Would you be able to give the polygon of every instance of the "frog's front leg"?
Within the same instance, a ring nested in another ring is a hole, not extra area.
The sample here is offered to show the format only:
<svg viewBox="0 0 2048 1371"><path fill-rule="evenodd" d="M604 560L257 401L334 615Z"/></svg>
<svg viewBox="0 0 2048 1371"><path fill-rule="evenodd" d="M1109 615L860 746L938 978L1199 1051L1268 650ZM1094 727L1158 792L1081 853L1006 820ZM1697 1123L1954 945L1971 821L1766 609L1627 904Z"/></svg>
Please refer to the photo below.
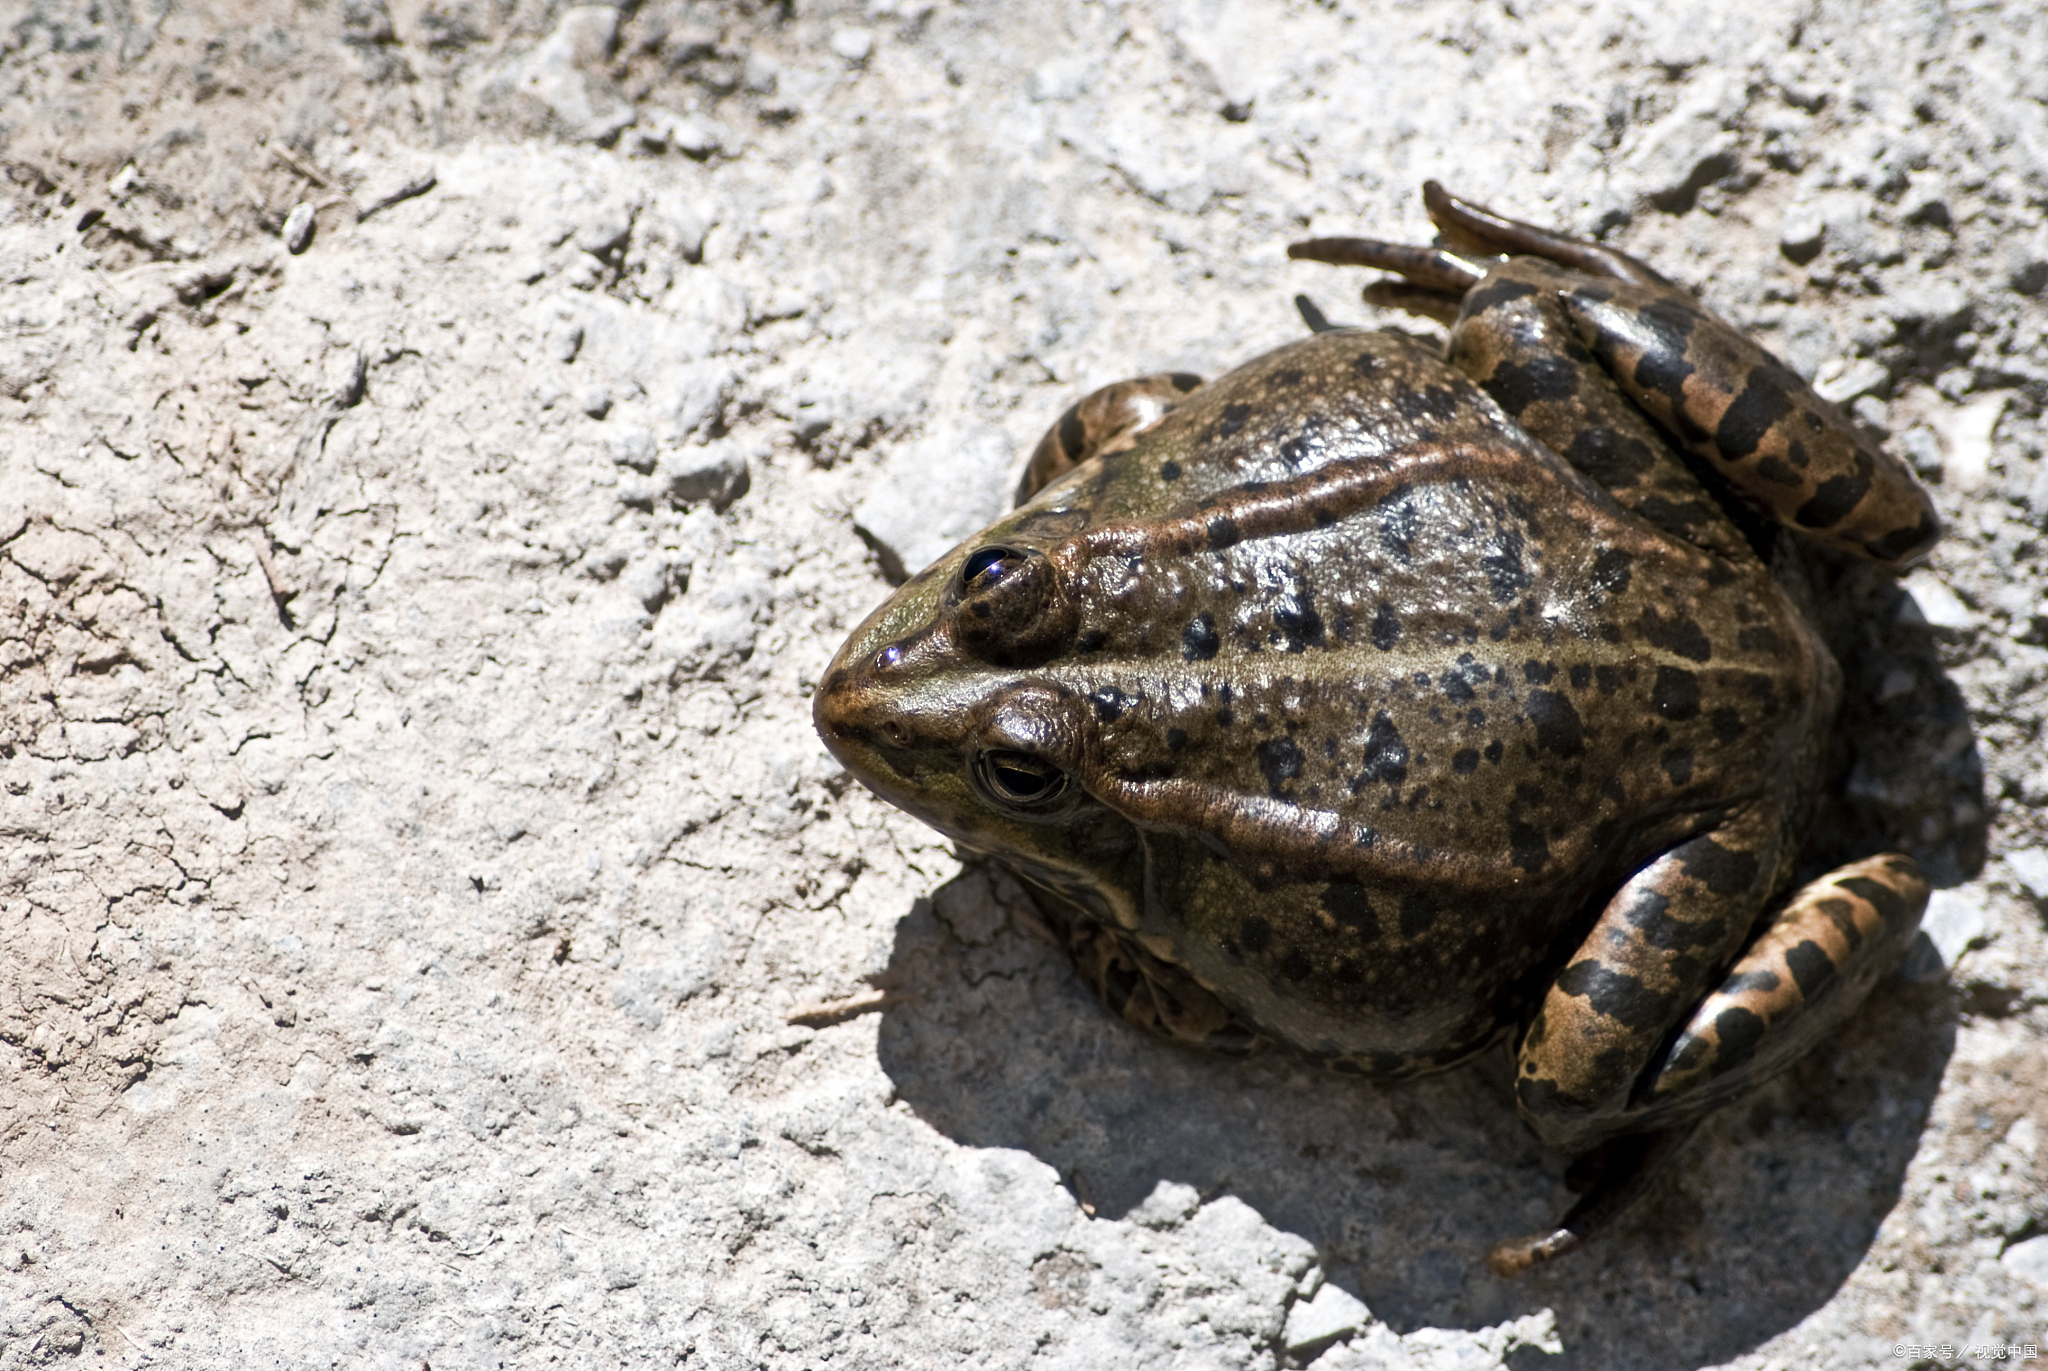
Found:
<svg viewBox="0 0 2048 1371"><path fill-rule="evenodd" d="M1044 435L1027 464L1014 500L1021 505L1052 481L1092 457L1123 450L1203 383L1199 376L1179 372L1151 374L1119 381L1095 390L1068 408Z"/></svg>
<svg viewBox="0 0 2048 1371"><path fill-rule="evenodd" d="M1710 930L1673 918L1654 887L1675 885L1667 857L1623 889L1553 988L1521 1048L1518 1100L1523 1115L1546 1140L1574 1146L1626 1130L1637 1137L1613 1137L1587 1197L1552 1231L1502 1243L1489 1255L1489 1266L1506 1276L1570 1251L1626 1208L1703 1115L1784 1068L1842 1023L1897 961L1917 929L1930 892L1925 877L1908 856L1885 854L1846 866L1796 891L1687 1014L1674 1039L1655 1024L1654 999L1638 989L1645 970L1672 961L1648 950L1660 944L1710 946ZM1703 840L1727 854L1712 834L1675 849L1681 870L1690 860L1711 887L1716 868L1731 886L1743 867L1738 853L1704 860ZM1619 1071L1642 1056L1646 1036L1653 1050L1644 1068L1622 1081ZM1619 934L1613 917L1620 905L1631 934ZM1600 1100L1572 1093L1587 1089L1606 1092Z"/></svg>

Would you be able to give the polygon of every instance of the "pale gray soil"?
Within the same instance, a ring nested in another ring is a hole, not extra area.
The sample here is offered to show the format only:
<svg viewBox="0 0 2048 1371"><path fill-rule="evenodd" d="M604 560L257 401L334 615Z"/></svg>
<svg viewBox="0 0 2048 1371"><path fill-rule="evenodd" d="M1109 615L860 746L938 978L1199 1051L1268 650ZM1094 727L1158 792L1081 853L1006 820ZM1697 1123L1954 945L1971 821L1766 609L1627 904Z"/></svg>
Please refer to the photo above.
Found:
<svg viewBox="0 0 2048 1371"><path fill-rule="evenodd" d="M1082 3L654 4L623 15L535 1L11 0L0 28L0 1365L940 1367L1777 1367L1959 1364L1973 1345L2041 1342L2048 1289L2048 761L2038 735L2047 712L2048 18L2036 3ZM1167 365L1212 374L1301 332L1291 296L1365 323L1358 276L1284 260L1285 242L1314 231L1424 237L1418 186L1427 175L1525 216L1602 234L1656 262L1846 401L1933 482L1952 533L1910 594L1845 586L1835 629L1860 695L1827 842L1904 843L1942 875L1928 942L1833 1044L1700 1131L1667 1184L1595 1248L1516 1284L1477 1265L1488 1243L1561 1210L1561 1169L1513 1119L1499 1061L1392 1088L1326 1077L1282 1056L1231 1066L1141 1040L1094 1006L1007 883L847 783L811 733L807 689L845 632L911 568L998 511L1028 444L1084 388ZM789 1014L881 987L886 1006L814 1029ZM302 256L279 236L299 202L315 207Z"/></svg>

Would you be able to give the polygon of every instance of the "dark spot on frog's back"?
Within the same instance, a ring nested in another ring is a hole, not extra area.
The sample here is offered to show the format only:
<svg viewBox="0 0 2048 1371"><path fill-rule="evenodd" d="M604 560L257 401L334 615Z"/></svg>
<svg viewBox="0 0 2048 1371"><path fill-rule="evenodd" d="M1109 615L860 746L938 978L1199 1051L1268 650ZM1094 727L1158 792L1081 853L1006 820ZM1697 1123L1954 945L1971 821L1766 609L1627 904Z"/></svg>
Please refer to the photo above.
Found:
<svg viewBox="0 0 2048 1371"><path fill-rule="evenodd" d="M1666 620L1654 610L1646 610L1637 624L1637 631L1645 641L1692 661L1705 662L1712 658L1712 645L1705 633L1694 620L1681 614Z"/></svg>
<svg viewBox="0 0 2048 1371"><path fill-rule="evenodd" d="M1238 943L1245 953L1256 954L1266 949L1272 943L1272 927L1265 919L1254 915L1243 918L1238 931Z"/></svg>
<svg viewBox="0 0 2048 1371"><path fill-rule="evenodd" d="M1304 753L1292 738L1282 736L1270 739L1257 745L1256 760L1273 796L1279 798L1286 783L1301 774L1304 763Z"/></svg>
<svg viewBox="0 0 2048 1371"><path fill-rule="evenodd" d="M1233 437L1243 430L1252 412L1252 406L1247 403L1232 403L1226 405L1223 410L1218 430L1219 436L1225 438Z"/></svg>
<svg viewBox="0 0 2048 1371"><path fill-rule="evenodd" d="M1206 525L1210 551L1220 551L1232 547L1241 541L1241 533L1234 519L1227 515L1213 515L1208 518Z"/></svg>
<svg viewBox="0 0 2048 1371"><path fill-rule="evenodd" d="M1169 460L1162 463L1159 469L1159 475L1162 481L1169 482L1177 481L1182 476L1182 469L1177 462Z"/></svg>
<svg viewBox="0 0 2048 1371"><path fill-rule="evenodd" d="M1303 379L1304 373L1298 368L1287 368L1273 374L1272 383L1278 386L1292 386L1298 384Z"/></svg>
<svg viewBox="0 0 2048 1371"><path fill-rule="evenodd" d="M1633 558L1629 553L1617 548L1606 548L1596 555L1592 570L1592 580L1596 587L1609 594L1618 595L1625 593L1631 583Z"/></svg>
<svg viewBox="0 0 2048 1371"><path fill-rule="evenodd" d="M1536 729L1538 747L1566 758L1581 755L1584 751L1584 732L1582 720L1569 698L1560 693L1543 689L1529 691L1525 710Z"/></svg>
<svg viewBox="0 0 2048 1371"><path fill-rule="evenodd" d="M1363 751L1363 769L1353 782L1354 790L1374 782L1398 785L1404 782L1408 773L1409 753L1404 739L1388 714L1380 713L1375 718L1368 732Z"/></svg>
<svg viewBox="0 0 2048 1371"><path fill-rule="evenodd" d="M1538 871L1548 862L1549 852L1547 841L1539 830L1521 821L1511 821L1509 825L1510 859L1515 866L1530 872Z"/></svg>
<svg viewBox="0 0 2048 1371"><path fill-rule="evenodd" d="M1522 563L1523 540L1520 533L1510 527L1499 530L1498 540L1494 551L1480 559L1480 564L1487 576L1496 602L1503 605L1511 603L1529 587L1533 579Z"/></svg>
<svg viewBox="0 0 2048 1371"><path fill-rule="evenodd" d="M1402 632L1400 620L1389 604L1382 603L1376 612L1371 628L1371 641L1377 649L1384 652L1391 649L1398 641Z"/></svg>
<svg viewBox="0 0 2048 1371"><path fill-rule="evenodd" d="M1220 638L1216 630L1212 614L1204 610L1185 626L1182 633L1182 656L1189 661L1206 661L1215 657L1220 648Z"/></svg>
<svg viewBox="0 0 2048 1371"><path fill-rule="evenodd" d="M1300 653L1310 646L1320 647L1325 644L1325 632L1322 619L1315 609L1306 591L1299 591L1282 599L1274 610L1274 619L1279 640L1285 652Z"/></svg>
<svg viewBox="0 0 2048 1371"><path fill-rule="evenodd" d="M1362 352L1353 359L1352 367L1360 376L1369 376L1380 370L1382 364L1380 359L1374 354L1370 352Z"/></svg>
<svg viewBox="0 0 2048 1371"><path fill-rule="evenodd" d="M1661 716L1673 722L1685 722L1699 715L1699 685L1697 676L1693 673L1679 668L1659 666L1652 690L1651 703Z"/></svg>
<svg viewBox="0 0 2048 1371"><path fill-rule="evenodd" d="M1466 398L1450 385L1410 385L1399 390L1391 399L1396 412L1413 423L1446 422L1459 416L1465 410Z"/></svg>

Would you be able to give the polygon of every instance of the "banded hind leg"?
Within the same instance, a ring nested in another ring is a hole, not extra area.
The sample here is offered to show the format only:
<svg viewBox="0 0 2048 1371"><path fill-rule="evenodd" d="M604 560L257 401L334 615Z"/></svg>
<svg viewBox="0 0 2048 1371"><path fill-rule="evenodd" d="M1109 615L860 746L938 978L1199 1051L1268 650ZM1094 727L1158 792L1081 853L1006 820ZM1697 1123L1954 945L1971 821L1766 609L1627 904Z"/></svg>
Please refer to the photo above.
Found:
<svg viewBox="0 0 2048 1371"><path fill-rule="evenodd" d="M1364 239L1321 239L1290 246L1290 256L1382 268L1403 280L1367 290L1367 299L1463 325L1473 296L1486 296L1502 273L1532 262L1549 263L1555 273L1544 281L1574 333L1631 402L1716 475L1739 499L1768 517L1823 543L1900 570L1925 556L1940 534L1930 499L1904 465L1871 442L1843 414L1764 348L1702 307L1692 296L1625 253L1523 224L1454 198L1432 181L1425 186L1425 203L1446 245L1425 249Z"/></svg>
<svg viewBox="0 0 2048 1371"><path fill-rule="evenodd" d="M1701 1117L1787 1067L1842 1024L1900 958L1917 930L1930 888L1911 858L1887 854L1850 864L1800 889L1765 924L1641 1069L1625 1070L1640 1045L1646 973L1690 937L1669 927L1668 910L1645 898L1656 880L1632 882L1601 919L1609 934L1630 923L1635 946L1596 931L1556 982L1522 1046L1518 1100L1523 1116L1548 1140L1580 1146L1606 1133L1576 1165L1586 1195L1554 1228L1497 1244L1488 1258L1490 1268L1508 1277L1573 1250L1622 1213L1677 1151Z"/></svg>

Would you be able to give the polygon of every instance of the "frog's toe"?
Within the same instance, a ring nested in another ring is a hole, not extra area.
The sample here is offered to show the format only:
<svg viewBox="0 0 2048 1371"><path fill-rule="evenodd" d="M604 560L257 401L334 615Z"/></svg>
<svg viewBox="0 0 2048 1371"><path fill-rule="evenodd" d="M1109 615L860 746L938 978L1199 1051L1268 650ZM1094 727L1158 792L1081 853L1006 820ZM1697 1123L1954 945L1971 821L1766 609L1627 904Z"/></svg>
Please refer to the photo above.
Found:
<svg viewBox="0 0 2048 1371"><path fill-rule="evenodd" d="M1567 1173L1567 1182L1582 1195L1555 1228L1500 1242L1489 1252L1486 1263L1495 1274L1509 1279L1578 1249L1591 1237L1608 1226L1638 1200L1691 1135L1693 1127L1689 1125L1657 1132L1628 1135L1610 1140L1578 1159Z"/></svg>
<svg viewBox="0 0 2048 1371"><path fill-rule="evenodd" d="M1397 274L1413 284L1431 290L1459 296L1485 277L1488 268L1438 247L1425 247L1357 237L1335 237L1306 240L1289 245L1289 259L1316 261L1333 265L1365 266Z"/></svg>
<svg viewBox="0 0 2048 1371"><path fill-rule="evenodd" d="M1441 184L1433 180L1424 183L1425 209L1449 246L1482 256L1533 255L1589 275L1646 285L1669 286L1667 280L1641 261L1620 251L1502 216L1484 207L1451 195Z"/></svg>

